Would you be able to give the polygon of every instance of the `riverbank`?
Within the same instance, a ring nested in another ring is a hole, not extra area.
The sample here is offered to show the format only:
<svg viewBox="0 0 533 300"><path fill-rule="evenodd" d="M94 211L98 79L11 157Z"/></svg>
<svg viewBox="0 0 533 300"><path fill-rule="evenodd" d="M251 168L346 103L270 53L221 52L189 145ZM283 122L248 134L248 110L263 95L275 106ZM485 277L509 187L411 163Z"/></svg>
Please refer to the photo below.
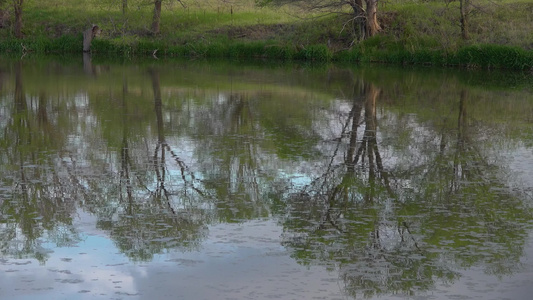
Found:
<svg viewBox="0 0 533 300"><path fill-rule="evenodd" d="M360 42L355 41L348 27L351 15L338 14L323 16L308 12L303 13L295 8L257 8L251 1L238 3L212 2L183 7L175 3L165 7L161 15L161 32L154 36L149 29L151 7L145 4L130 8L126 11L108 1L88 1L82 4L63 3L54 7L50 3L56 3L60 0L46 0L39 3L30 3L25 8L24 39L15 39L10 32L9 24L1 30L0 52L24 54L33 53L74 53L81 52L83 38L81 33L91 24L97 24L103 32L94 39L91 50L94 56L106 55L127 56L227 58L238 59L260 58L281 60L334 61L350 63L367 62L484 68L528 70L533 68L533 26L531 21L533 4L519 1L507 1L495 7L488 4L470 18L470 37L467 41L461 38L458 3L452 2L447 4L432 2L383 4L380 8L379 19L382 29L378 35Z"/></svg>

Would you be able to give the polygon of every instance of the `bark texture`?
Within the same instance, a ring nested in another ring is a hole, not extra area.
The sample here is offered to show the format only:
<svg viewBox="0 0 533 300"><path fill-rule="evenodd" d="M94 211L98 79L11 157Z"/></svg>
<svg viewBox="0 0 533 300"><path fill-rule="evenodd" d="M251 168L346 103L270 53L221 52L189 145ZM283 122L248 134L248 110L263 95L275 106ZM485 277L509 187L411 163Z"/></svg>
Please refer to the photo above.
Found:
<svg viewBox="0 0 533 300"><path fill-rule="evenodd" d="M367 36L370 37L376 35L380 30L381 32L381 27L378 22L377 17L377 1L379 0L366 0L366 22Z"/></svg>
<svg viewBox="0 0 533 300"><path fill-rule="evenodd" d="M128 4L127 0L122 0L122 11L123 15L125 15L127 11L128 5Z"/></svg>
<svg viewBox="0 0 533 300"><path fill-rule="evenodd" d="M460 11L461 17L460 21L461 25L461 32L462 38L466 40L469 39L469 18L470 0L460 0Z"/></svg>
<svg viewBox="0 0 533 300"><path fill-rule="evenodd" d="M23 38L22 29L23 24L22 19L22 13L23 1L25 0L13 0L13 7L15 15L15 37L21 39L19 38Z"/></svg>
<svg viewBox="0 0 533 300"><path fill-rule="evenodd" d="M369 37L376 35L382 29L378 22L377 15L377 6L378 0L352 0L350 4L353 10L354 26L354 32L358 40L363 40Z"/></svg>
<svg viewBox="0 0 533 300"><path fill-rule="evenodd" d="M162 0L155 0L154 5L154 10L152 26L152 34L156 35L160 33L160 22L161 12Z"/></svg>
<svg viewBox="0 0 533 300"><path fill-rule="evenodd" d="M85 31L84 30L83 37L84 37L83 42L83 51L86 52L90 52L91 44L93 39L99 34L100 30L98 26L96 25L92 25L92 26Z"/></svg>

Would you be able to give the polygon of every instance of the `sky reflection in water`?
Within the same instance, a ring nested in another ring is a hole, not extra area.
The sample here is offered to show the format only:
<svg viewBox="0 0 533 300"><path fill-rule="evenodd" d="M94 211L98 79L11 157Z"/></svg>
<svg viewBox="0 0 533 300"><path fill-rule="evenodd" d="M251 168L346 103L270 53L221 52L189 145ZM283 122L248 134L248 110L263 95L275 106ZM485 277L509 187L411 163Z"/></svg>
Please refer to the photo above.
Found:
<svg viewBox="0 0 533 300"><path fill-rule="evenodd" d="M113 246L112 242L108 237L90 234L76 247L64 248L55 248L45 266L40 266L37 261L30 259L16 260L11 258L1 266L8 269L0 275L2 285L8 292L2 294L9 299L92 299L96 298L149 299L249 299L284 298L301 299L311 297L320 297L329 299L342 298L342 294L337 281L337 275L317 267L308 268L299 266L280 245L281 228L270 220L258 220L237 224L219 224L210 228L210 238L204 243L202 250L182 253L172 252L155 256L153 261L133 264ZM82 216L80 221L91 222L90 216Z"/></svg>

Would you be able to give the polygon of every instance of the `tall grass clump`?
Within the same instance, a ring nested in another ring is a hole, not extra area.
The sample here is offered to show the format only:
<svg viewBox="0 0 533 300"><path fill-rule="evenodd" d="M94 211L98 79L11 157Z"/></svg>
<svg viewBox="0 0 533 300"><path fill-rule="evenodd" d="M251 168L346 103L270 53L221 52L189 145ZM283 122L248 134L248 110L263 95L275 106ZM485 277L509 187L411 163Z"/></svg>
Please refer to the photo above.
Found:
<svg viewBox="0 0 533 300"><path fill-rule="evenodd" d="M26 53L30 52L47 54L60 53L74 53L82 51L82 39L81 35L73 36L75 35L65 35L55 39L51 39L40 36L34 38L22 39L9 38L5 39L0 42L0 51L3 52Z"/></svg>
<svg viewBox="0 0 533 300"><path fill-rule="evenodd" d="M120 47L116 44L113 43L109 40L100 39L96 39L92 41L91 47L91 51L94 53L117 53L120 51Z"/></svg>
<svg viewBox="0 0 533 300"><path fill-rule="evenodd" d="M332 53L326 45L311 45L301 48L294 56L294 58L300 60L304 60L324 62L330 61L334 55Z"/></svg>
<svg viewBox="0 0 533 300"><path fill-rule="evenodd" d="M453 59L456 64L463 65L469 67L512 69L528 69L533 68L533 52L517 47L498 45L487 44L483 45L475 45L462 47L458 50Z"/></svg>
<svg viewBox="0 0 533 300"><path fill-rule="evenodd" d="M80 52L81 49L82 51L83 36L80 34L76 35L64 35L58 38L51 41L48 51L43 52L71 53Z"/></svg>
<svg viewBox="0 0 533 300"><path fill-rule="evenodd" d="M132 50L135 54L144 55L153 55L162 54L166 53L168 46L163 42L159 40L155 41L143 39L138 41L134 44L132 46Z"/></svg>
<svg viewBox="0 0 533 300"><path fill-rule="evenodd" d="M334 53L333 58L333 60L340 62L351 63L357 63L361 62L362 58L362 53L360 48L358 47L353 47L353 48L346 50L341 51Z"/></svg>
<svg viewBox="0 0 533 300"><path fill-rule="evenodd" d="M267 49L266 43L262 41L255 41L247 43L240 42L235 44L229 47L230 57L239 58L263 58L267 56L266 47Z"/></svg>
<svg viewBox="0 0 533 300"><path fill-rule="evenodd" d="M0 42L0 52L7 53L19 53L23 51L23 42L22 40L14 39L5 39Z"/></svg>
<svg viewBox="0 0 533 300"><path fill-rule="evenodd" d="M291 60L296 54L295 48L287 45L283 46L284 45L266 45L264 51L266 59L267 58L275 59L280 60Z"/></svg>

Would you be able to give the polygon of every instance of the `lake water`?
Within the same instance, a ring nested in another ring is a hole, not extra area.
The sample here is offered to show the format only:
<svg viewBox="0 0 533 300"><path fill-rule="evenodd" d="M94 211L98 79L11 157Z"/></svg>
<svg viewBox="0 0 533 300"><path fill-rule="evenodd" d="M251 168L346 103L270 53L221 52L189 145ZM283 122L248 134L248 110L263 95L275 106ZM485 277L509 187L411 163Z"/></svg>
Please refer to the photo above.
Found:
<svg viewBox="0 0 533 300"><path fill-rule="evenodd" d="M26 57L21 61L0 59L0 299L470 299L530 299L533 291L533 75L517 73L400 68L380 66L291 65L258 63L173 61L110 62L70 57L41 59Z"/></svg>

